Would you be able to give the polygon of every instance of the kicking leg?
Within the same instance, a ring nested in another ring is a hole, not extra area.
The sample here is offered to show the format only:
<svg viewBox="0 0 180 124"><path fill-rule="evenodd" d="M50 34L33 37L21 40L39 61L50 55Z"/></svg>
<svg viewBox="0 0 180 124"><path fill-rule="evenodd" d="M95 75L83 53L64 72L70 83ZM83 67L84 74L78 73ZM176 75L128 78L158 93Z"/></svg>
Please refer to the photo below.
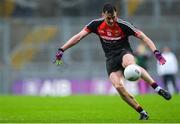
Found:
<svg viewBox="0 0 180 124"><path fill-rule="evenodd" d="M158 85L154 80L148 73L144 68L140 67L142 72L141 78L147 82L147 83L153 87L156 92L167 100L170 100L171 98L171 94L166 90L165 90ZM122 62L123 67L125 67L131 64L135 64L134 56L131 54L125 54L123 57L123 64Z"/></svg>

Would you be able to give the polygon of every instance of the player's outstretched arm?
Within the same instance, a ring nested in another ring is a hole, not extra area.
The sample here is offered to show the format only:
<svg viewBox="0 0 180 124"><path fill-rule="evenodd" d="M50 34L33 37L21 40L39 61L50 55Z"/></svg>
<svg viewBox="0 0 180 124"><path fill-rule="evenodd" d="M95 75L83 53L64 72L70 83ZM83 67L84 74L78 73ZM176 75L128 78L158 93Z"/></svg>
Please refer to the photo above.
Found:
<svg viewBox="0 0 180 124"><path fill-rule="evenodd" d="M60 46L56 53L55 58L53 62L54 63L57 65L61 65L62 63L62 58L64 51L78 43L81 39L88 35L88 32L84 29L79 32L79 33L75 35L71 38L61 47Z"/></svg>
<svg viewBox="0 0 180 124"><path fill-rule="evenodd" d="M60 48L64 50L64 51L78 43L80 40L89 34L89 33L84 29L82 30L77 34L72 37L61 47Z"/></svg>
<svg viewBox="0 0 180 124"><path fill-rule="evenodd" d="M141 30L137 31L136 35L137 33L136 37L143 41L151 50L153 53L156 49L157 51L157 49L155 45L152 40L148 37L141 31L139 31Z"/></svg>
<svg viewBox="0 0 180 124"><path fill-rule="evenodd" d="M152 40L141 31L137 31L136 36L138 38L142 40L151 50L154 54L156 58L159 62L160 64L164 65L166 61L164 57L163 57L161 52L158 50L157 49L155 45Z"/></svg>

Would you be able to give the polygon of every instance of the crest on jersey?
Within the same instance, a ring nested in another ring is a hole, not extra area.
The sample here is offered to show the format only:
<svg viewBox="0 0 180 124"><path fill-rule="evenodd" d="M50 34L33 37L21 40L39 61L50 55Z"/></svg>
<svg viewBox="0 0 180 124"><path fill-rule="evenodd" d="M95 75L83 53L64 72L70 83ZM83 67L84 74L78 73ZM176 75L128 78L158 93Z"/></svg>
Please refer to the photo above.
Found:
<svg viewBox="0 0 180 124"><path fill-rule="evenodd" d="M112 33L109 31L107 31L107 36L112 36Z"/></svg>

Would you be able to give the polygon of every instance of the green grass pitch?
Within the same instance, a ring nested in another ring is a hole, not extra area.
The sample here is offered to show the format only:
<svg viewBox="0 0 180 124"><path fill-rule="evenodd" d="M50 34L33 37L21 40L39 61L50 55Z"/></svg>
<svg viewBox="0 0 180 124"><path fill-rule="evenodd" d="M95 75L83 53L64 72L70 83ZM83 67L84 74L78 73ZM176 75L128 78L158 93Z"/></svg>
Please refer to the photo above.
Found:
<svg viewBox="0 0 180 124"><path fill-rule="evenodd" d="M171 101L167 101L155 94L149 95L140 95L135 97L139 102L148 112L150 116L149 120L138 120L139 114L130 107L118 96L107 96L85 95L79 95L64 97L49 97L27 96L0 96L0 122L3 123L9 122L10 123L45 123L43 122L50 123L142 123L172 123L172 122L176 123L180 123L180 95L174 95Z"/></svg>

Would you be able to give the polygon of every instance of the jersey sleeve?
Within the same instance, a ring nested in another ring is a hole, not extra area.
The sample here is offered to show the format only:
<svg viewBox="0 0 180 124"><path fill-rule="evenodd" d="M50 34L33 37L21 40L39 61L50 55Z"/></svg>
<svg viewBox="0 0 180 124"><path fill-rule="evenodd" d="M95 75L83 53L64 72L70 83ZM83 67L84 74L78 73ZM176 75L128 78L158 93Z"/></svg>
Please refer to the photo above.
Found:
<svg viewBox="0 0 180 124"><path fill-rule="evenodd" d="M126 31L129 36L131 35L136 36L138 31L138 29L133 25L129 23L128 24L126 28Z"/></svg>
<svg viewBox="0 0 180 124"><path fill-rule="evenodd" d="M97 33L97 29L98 25L97 26L97 21L94 20L90 22L90 23L85 26L85 30L90 33L93 32L93 33Z"/></svg>
<svg viewBox="0 0 180 124"><path fill-rule="evenodd" d="M132 36L137 36L139 33L138 34L139 30L140 29L138 29L133 25L128 22L124 21L122 21L121 19L120 24L123 28L126 35L129 36L134 35Z"/></svg>

